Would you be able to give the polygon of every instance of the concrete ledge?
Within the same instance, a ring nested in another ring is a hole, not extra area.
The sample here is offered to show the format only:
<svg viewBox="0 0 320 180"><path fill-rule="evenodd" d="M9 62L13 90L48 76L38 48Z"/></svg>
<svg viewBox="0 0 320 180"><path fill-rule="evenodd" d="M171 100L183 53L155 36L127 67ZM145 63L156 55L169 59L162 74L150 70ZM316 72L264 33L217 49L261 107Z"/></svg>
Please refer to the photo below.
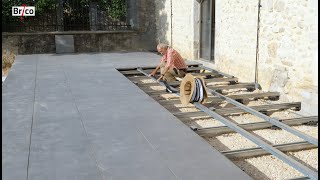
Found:
<svg viewBox="0 0 320 180"><path fill-rule="evenodd" d="M66 31L60 32L62 31L46 32L32 32L28 33L18 32L11 33L7 32L2 32L2 36L16 36L41 35L65 35L82 34L111 34L128 33L138 33L138 31L136 30L119 30L117 31Z"/></svg>

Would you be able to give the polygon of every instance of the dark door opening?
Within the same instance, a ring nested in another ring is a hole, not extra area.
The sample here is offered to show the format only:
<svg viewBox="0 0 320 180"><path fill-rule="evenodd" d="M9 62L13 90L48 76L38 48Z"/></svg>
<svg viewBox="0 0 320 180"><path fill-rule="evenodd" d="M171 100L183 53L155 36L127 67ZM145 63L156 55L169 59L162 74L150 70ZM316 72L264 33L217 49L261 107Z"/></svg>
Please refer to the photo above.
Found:
<svg viewBox="0 0 320 180"><path fill-rule="evenodd" d="M203 59L209 61L214 62L214 42L215 22L215 1L213 0L204 0L201 5L201 19L200 24L201 22L200 31L200 59Z"/></svg>

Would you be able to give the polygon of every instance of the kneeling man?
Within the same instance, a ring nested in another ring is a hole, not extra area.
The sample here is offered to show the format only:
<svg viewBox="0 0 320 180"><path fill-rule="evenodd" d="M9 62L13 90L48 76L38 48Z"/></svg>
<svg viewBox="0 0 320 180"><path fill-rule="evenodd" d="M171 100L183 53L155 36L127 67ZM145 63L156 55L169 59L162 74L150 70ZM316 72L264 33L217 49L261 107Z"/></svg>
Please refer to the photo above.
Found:
<svg viewBox="0 0 320 180"><path fill-rule="evenodd" d="M155 75L160 68L161 75L158 79L158 81L164 80L165 81L169 82L173 82L177 80L176 77L178 77L183 78L185 75L187 71L187 67L184 61L184 60L178 52L172 48L171 49L168 45L161 43L157 45L157 48L158 52L162 54L163 56L155 70L150 73L149 76L155 76Z"/></svg>

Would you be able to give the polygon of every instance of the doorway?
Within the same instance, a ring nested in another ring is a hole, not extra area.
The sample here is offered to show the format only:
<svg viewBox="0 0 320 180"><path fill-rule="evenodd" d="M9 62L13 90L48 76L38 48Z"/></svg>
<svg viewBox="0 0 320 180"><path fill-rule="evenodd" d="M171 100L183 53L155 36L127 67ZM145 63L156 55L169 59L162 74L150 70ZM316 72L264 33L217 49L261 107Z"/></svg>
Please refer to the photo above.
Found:
<svg viewBox="0 0 320 180"><path fill-rule="evenodd" d="M204 0L201 4L201 9L200 20L201 18L200 24L201 22L200 29L200 59L212 62L214 62L214 47L215 17L215 0Z"/></svg>

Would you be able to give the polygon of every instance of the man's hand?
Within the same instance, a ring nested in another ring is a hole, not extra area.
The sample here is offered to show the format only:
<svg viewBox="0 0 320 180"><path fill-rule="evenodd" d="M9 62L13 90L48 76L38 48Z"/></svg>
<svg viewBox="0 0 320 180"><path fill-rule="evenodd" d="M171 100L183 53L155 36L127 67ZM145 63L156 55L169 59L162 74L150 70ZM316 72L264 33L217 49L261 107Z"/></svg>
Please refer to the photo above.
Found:
<svg viewBox="0 0 320 180"><path fill-rule="evenodd" d="M162 81L164 76L162 74L157 80L157 82Z"/></svg>
<svg viewBox="0 0 320 180"><path fill-rule="evenodd" d="M155 72L153 72L149 74L149 77L154 77L155 76Z"/></svg>

